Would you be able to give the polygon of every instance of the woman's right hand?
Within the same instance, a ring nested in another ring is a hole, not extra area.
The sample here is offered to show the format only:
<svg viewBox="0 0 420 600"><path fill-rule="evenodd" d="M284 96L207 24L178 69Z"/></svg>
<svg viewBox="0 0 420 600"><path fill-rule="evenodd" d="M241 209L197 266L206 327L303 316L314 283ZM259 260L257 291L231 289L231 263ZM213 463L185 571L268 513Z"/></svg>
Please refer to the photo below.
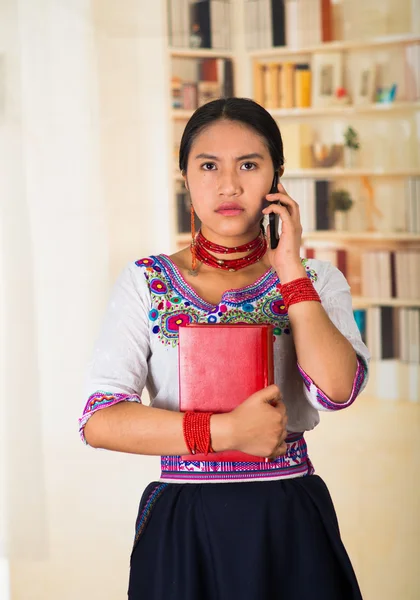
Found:
<svg viewBox="0 0 420 600"><path fill-rule="evenodd" d="M230 420L232 436L232 448L249 454L273 459L286 453L287 447L285 440L287 436L287 415L280 390L277 385L271 385L253 394L231 412L226 415Z"/></svg>

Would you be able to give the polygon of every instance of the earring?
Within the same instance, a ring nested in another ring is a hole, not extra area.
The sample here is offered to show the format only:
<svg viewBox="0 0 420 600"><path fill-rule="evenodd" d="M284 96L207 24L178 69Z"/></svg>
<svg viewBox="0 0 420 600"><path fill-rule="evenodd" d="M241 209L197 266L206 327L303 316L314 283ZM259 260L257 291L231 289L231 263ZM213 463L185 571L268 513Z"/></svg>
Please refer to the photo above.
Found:
<svg viewBox="0 0 420 600"><path fill-rule="evenodd" d="M192 258L192 267L190 271L189 269L189 274L193 276L198 276L197 269L197 261L195 243L196 245L195 239L196 235L195 226L195 213L192 201L190 206L191 222L191 235L192 239L190 247Z"/></svg>

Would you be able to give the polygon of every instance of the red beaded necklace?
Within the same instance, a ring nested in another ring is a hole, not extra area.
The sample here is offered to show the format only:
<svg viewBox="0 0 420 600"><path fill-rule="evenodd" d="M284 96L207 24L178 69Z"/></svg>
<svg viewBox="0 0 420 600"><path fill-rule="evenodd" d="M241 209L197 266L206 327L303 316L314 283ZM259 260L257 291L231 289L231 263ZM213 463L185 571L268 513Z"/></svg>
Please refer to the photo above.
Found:
<svg viewBox="0 0 420 600"><path fill-rule="evenodd" d="M265 237L262 232L252 241L240 246L232 247L221 246L206 239L200 231L191 245L191 251L195 253L196 258L203 263L212 267L230 271L236 271L259 261L265 254L267 250L267 242ZM228 260L215 257L210 252L218 254L229 254L241 252L250 252L248 255L241 258Z"/></svg>

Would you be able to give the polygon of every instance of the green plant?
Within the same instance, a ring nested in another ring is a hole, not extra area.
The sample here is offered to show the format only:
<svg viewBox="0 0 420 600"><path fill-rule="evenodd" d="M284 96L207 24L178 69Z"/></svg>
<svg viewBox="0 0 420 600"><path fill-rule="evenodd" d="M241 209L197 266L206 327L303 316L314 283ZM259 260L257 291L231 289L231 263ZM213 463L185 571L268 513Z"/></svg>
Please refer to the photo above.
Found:
<svg viewBox="0 0 420 600"><path fill-rule="evenodd" d="M360 148L360 144L358 138L358 133L350 126L349 126L344 133L345 145L346 146L355 150L359 149Z"/></svg>
<svg viewBox="0 0 420 600"><path fill-rule="evenodd" d="M349 211L353 204L353 201L348 191L343 189L339 190L334 190L331 194L330 198L331 206L332 211Z"/></svg>

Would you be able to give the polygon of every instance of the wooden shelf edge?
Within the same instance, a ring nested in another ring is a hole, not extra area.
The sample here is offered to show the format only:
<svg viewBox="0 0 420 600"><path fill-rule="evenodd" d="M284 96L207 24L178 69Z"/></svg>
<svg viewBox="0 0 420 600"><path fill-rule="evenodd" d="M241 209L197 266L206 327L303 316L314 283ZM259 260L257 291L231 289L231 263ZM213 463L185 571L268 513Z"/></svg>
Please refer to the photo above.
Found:
<svg viewBox="0 0 420 600"><path fill-rule="evenodd" d="M420 101L400 101L402 102L376 103L363 104L335 105L324 107L307 107L301 108L297 107L286 109L279 108L273 109L267 109L274 118L322 116L323 115L328 116L332 114L337 115L351 115L359 113L371 113L383 116L383 113L413 110L420 110Z"/></svg>
<svg viewBox="0 0 420 600"><path fill-rule="evenodd" d="M410 299L388 298L372 298L357 296L352 297L353 308L368 308L374 306L382 306L405 307L411 307L415 308L420 307L420 299Z"/></svg>
<svg viewBox="0 0 420 600"><path fill-rule="evenodd" d="M234 58L234 52L230 50L199 48L178 48L170 47L168 50L171 57L190 58Z"/></svg>
<svg viewBox="0 0 420 600"><path fill-rule="evenodd" d="M194 110L175 109L171 109L171 117L175 120L189 120L190 118L194 112Z"/></svg>
<svg viewBox="0 0 420 600"><path fill-rule="evenodd" d="M340 231L318 231L303 232L303 240L324 240L326 241L331 240L335 241L339 240L376 241L393 242L391 241L406 242L420 242L420 233L396 232L395 233L391 232L387 233L375 231L374 232L364 231L348 231L344 232Z"/></svg>
<svg viewBox="0 0 420 600"><path fill-rule="evenodd" d="M248 51L248 55L252 58L261 58L282 55L290 55L309 54L321 52L349 51L369 48L373 49L397 45L408 45L420 42L420 35L408 33L407 34L383 36L364 40L346 41L333 41L311 46L307 46L299 48L294 48L283 46L252 50Z"/></svg>
<svg viewBox="0 0 420 600"><path fill-rule="evenodd" d="M365 176L370 177L405 177L420 176L420 170L419 168L395 170L393 171L380 168L371 168L348 169L336 167L324 168L316 168L294 169L287 171L287 164L283 177L289 177L293 178L304 177L326 178L345 177L361 177Z"/></svg>

